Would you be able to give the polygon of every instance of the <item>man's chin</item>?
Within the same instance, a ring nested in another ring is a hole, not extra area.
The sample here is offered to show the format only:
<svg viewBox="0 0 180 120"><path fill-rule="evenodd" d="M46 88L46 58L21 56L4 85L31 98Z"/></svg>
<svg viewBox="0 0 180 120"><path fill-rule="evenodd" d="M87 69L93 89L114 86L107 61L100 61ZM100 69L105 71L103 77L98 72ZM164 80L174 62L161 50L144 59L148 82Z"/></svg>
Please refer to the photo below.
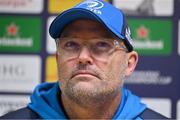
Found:
<svg viewBox="0 0 180 120"><path fill-rule="evenodd" d="M100 82L98 83L99 79L98 81L95 79L96 80L92 79L87 79L83 80L75 79L71 81L68 83L68 85L66 89L72 90L70 91L72 92L84 94L91 94L95 92L95 90L96 92L98 88L99 90L100 86L97 84L101 84Z"/></svg>
<svg viewBox="0 0 180 120"><path fill-rule="evenodd" d="M87 82L83 81L79 81L78 83L69 85L66 89L66 93L72 101L76 102L77 104L84 105L90 104L96 102L102 102L108 98L112 97L112 94L115 92L111 89L107 88L104 86L99 85L99 82L98 84L94 84Z"/></svg>
<svg viewBox="0 0 180 120"><path fill-rule="evenodd" d="M97 86L95 85L93 85L95 84L90 81L77 81L79 82L75 83L74 87L77 88L82 89L86 89L86 90L90 89L91 91L95 89L94 88Z"/></svg>

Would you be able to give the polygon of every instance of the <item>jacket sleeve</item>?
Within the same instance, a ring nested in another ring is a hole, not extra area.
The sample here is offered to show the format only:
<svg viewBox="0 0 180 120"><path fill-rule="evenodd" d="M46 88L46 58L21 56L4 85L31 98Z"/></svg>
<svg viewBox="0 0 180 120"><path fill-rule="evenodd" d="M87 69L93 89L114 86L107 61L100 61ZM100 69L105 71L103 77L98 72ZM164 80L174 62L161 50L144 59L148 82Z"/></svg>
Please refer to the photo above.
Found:
<svg viewBox="0 0 180 120"><path fill-rule="evenodd" d="M0 117L0 119L39 119L40 117L40 116L29 108L27 107L23 107L25 108L22 108L12 112L10 112Z"/></svg>
<svg viewBox="0 0 180 120"><path fill-rule="evenodd" d="M144 119L170 119L166 117L155 111L148 108L146 109L145 110L141 115L141 118Z"/></svg>

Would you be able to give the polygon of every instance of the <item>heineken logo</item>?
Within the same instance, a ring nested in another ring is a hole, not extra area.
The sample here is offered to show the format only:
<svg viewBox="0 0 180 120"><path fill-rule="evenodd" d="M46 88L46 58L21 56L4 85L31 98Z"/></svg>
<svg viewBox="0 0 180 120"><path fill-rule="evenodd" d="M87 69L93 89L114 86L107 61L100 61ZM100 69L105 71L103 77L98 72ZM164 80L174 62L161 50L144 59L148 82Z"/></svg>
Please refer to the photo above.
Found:
<svg viewBox="0 0 180 120"><path fill-rule="evenodd" d="M144 19L138 20L130 19L129 18L128 23L131 29L133 41L134 47L139 54L144 55L169 55L172 51L172 21L168 19L161 20L153 19Z"/></svg>
<svg viewBox="0 0 180 120"><path fill-rule="evenodd" d="M153 40L149 38L150 34L150 30L148 29L149 28L143 25L140 25L136 30L136 36L137 36L135 41L134 43L136 48L143 49L163 49L164 47L164 45L163 40L159 39L157 39Z"/></svg>
<svg viewBox="0 0 180 120"><path fill-rule="evenodd" d="M34 18L27 18L15 17L17 18L11 17L0 17L0 53L1 51L20 52L35 51L39 51L40 47L40 37L41 33L40 26L40 19Z"/></svg>
<svg viewBox="0 0 180 120"><path fill-rule="evenodd" d="M0 46L21 46L32 47L33 43L33 41L31 37L24 38L19 36L18 34L19 28L17 24L12 22L13 23L8 24L6 28L6 32L4 36L5 37L0 37Z"/></svg>

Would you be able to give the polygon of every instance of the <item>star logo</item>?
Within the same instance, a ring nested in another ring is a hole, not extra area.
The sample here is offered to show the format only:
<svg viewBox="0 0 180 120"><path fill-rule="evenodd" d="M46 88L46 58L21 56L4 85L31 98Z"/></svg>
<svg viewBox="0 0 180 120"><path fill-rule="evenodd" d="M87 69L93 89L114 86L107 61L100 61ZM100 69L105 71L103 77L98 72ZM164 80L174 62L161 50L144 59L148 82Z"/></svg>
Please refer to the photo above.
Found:
<svg viewBox="0 0 180 120"><path fill-rule="evenodd" d="M142 26L139 27L136 31L137 36L141 39L146 39L149 35L149 31L146 27L142 25Z"/></svg>
<svg viewBox="0 0 180 120"><path fill-rule="evenodd" d="M12 23L11 24L7 26L6 30L7 30L8 35L12 36L16 36L18 32L18 26L16 24Z"/></svg>

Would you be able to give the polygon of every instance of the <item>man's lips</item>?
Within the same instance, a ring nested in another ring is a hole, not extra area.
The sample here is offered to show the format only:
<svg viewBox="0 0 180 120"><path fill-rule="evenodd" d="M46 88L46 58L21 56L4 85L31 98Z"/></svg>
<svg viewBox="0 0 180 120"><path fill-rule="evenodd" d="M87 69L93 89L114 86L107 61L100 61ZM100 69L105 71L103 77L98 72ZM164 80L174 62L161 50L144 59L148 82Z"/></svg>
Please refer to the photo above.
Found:
<svg viewBox="0 0 180 120"><path fill-rule="evenodd" d="M93 72L91 71L83 70L79 70L75 72L74 72L71 78L72 78L78 75L89 75L99 78L99 76Z"/></svg>

